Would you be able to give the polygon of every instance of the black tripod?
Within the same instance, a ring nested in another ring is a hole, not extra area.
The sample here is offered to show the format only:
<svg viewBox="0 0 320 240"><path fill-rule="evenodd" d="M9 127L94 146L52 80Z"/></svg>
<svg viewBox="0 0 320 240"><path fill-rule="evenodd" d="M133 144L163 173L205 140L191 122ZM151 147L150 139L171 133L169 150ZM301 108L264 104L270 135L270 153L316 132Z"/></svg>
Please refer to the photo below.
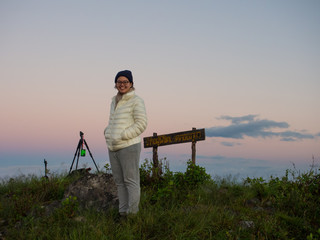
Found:
<svg viewBox="0 0 320 240"><path fill-rule="evenodd" d="M84 157L86 152L84 148L84 143L88 150L91 158L92 158L94 164L97 169L98 173L99 172L98 168L94 160L90 150L87 144L85 139L83 137L84 133L80 131L80 139L78 144L77 147L73 160L72 164L70 168L69 173L70 174L76 157L77 155L76 171L78 167L78 164L80 153L82 157Z"/></svg>

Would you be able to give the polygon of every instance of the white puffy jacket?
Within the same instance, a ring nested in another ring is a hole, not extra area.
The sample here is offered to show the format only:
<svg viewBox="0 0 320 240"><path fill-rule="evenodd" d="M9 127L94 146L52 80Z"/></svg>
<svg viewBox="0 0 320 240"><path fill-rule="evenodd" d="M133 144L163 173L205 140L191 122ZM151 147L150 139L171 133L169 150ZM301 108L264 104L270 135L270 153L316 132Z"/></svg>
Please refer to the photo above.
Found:
<svg viewBox="0 0 320 240"><path fill-rule="evenodd" d="M130 91L122 96L122 99L116 105L116 96L113 97L110 110L109 123L104 132L105 137L108 148L111 151L116 151L132 145L141 142L140 135L143 133L147 126L147 119L145 105L143 99L136 95L134 91Z"/></svg>

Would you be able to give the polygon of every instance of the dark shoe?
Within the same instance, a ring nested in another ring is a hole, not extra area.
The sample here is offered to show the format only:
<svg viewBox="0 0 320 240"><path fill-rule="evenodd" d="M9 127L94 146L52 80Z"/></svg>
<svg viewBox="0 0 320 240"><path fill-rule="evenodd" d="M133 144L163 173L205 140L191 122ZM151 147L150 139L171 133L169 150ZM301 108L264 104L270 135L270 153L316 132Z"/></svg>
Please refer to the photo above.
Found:
<svg viewBox="0 0 320 240"><path fill-rule="evenodd" d="M117 214L117 215L115 219L115 222L120 224L127 221L127 215L122 213L121 213Z"/></svg>

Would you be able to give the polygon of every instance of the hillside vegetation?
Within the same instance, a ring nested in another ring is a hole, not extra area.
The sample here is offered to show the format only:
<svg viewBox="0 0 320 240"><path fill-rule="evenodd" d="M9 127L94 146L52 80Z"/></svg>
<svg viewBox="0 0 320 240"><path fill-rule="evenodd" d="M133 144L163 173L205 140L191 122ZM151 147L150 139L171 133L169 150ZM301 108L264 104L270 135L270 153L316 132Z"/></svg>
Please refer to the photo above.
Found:
<svg viewBox="0 0 320 240"><path fill-rule="evenodd" d="M140 168L142 189L140 211L137 216L130 216L125 220L118 220L117 208L104 212L99 212L88 209L79 209L76 197L70 196L66 199L62 200L64 192L67 186L77 178L64 175L51 175L49 179L32 176L22 176L8 180L2 180L0 188L0 239L100 239L134 239L138 240L167 239L306 239L320 239L320 179L319 170L312 168L306 173L300 173L295 170L287 170L282 178L272 177L267 181L261 178L248 178L239 183L227 178L211 178L202 167L188 162L184 173L171 171L166 167L153 171L152 163L146 160ZM44 206L61 199L63 206L55 209L50 213L46 212Z"/></svg>

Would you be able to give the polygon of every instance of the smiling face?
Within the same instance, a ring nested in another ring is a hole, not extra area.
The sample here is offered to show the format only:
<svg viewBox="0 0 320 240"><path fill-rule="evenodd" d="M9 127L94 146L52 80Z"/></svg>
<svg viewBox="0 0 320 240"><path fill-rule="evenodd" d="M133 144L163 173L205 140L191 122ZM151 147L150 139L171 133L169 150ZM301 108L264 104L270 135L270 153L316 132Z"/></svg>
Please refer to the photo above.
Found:
<svg viewBox="0 0 320 240"><path fill-rule="evenodd" d="M120 94L125 94L129 92L133 84L131 83L130 82L127 77L123 76L122 76L118 77L118 78L116 82L116 87Z"/></svg>

